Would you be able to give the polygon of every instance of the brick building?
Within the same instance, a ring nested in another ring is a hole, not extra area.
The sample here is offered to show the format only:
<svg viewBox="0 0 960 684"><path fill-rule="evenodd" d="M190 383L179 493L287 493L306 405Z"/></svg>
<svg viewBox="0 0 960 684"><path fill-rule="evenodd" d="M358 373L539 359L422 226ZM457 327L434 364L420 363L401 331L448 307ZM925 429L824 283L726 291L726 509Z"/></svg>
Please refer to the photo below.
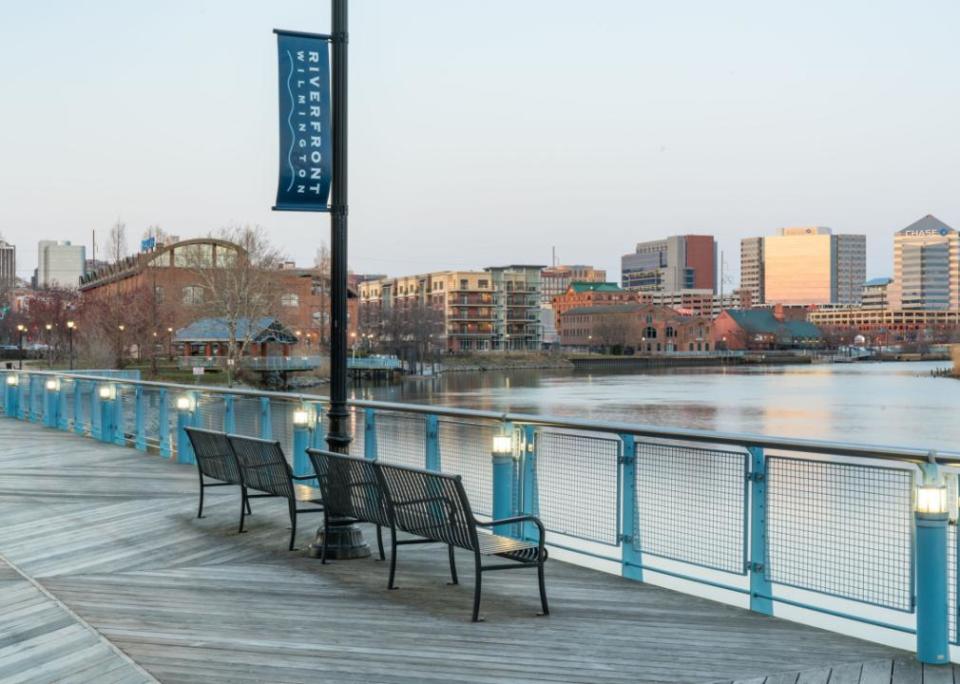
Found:
<svg viewBox="0 0 960 684"><path fill-rule="evenodd" d="M564 314L573 308L602 306L636 302L640 301L638 292L625 290L615 283L609 282L572 282L564 293L553 298L552 305L555 316L556 331L563 346L563 327L565 323Z"/></svg>
<svg viewBox="0 0 960 684"><path fill-rule="evenodd" d="M136 254L87 274L80 281L81 301L86 304L109 299L114 296L141 294L159 311L155 317L166 328L181 329L201 318L218 314L210 311L204 300L204 284L198 273L199 268L231 268L243 254L239 245L213 238L200 238L156 246L153 250ZM269 313L298 334L297 353L316 353L324 349L329 338L329 286L314 269L300 269L286 265L270 272L279 294L276 310ZM348 303L349 324L348 333L355 332L357 300L354 292L350 292ZM157 330L161 337L167 337L167 330Z"/></svg>
<svg viewBox="0 0 960 684"><path fill-rule="evenodd" d="M704 317L683 315L670 308L640 302L617 303L607 303L599 305L575 307L567 310L561 317L562 321L561 347L587 350L597 349L648 354L664 354L682 352L703 352L712 350L710 320Z"/></svg>

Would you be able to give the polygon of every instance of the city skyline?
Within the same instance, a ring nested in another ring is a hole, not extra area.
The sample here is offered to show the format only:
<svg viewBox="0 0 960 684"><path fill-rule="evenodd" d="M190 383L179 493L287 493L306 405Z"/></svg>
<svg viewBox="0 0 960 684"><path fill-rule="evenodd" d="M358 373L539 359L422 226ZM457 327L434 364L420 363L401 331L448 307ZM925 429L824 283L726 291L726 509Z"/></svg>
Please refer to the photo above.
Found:
<svg viewBox="0 0 960 684"><path fill-rule="evenodd" d="M740 237L768 234L789 225L829 225L838 232L868 235L867 277L891 274L892 233L927 213L958 223L960 198L953 190L960 150L957 95L941 86L952 78L949 28L960 9L947 2L916 8L816 5L786 9L755 3L686 9L613 2L586 18L577 2L530 2L508 9L516 21L503 25L507 4L470 6L423 0L413 4L357 2L352 12L351 205L350 265L358 271L404 273L438 268L477 268L500 260L507 244L514 262L548 263L554 245L562 263L588 263L615 273L620 255L634 243L674 234L714 234L736 285ZM32 246L40 237L88 245L91 229L104 233L118 217L128 223L132 248L147 225L157 224L177 235L204 235L228 223L257 223L266 226L279 247L302 263L329 231L326 217L270 213L276 170L274 27L327 31L326 8L302 1L273 6L178 2L147 10L106 2L83 8L67 3L13 7L1 32L0 52L11 65L0 144L7 162L0 177L0 235L21 247L17 272L27 277L35 266ZM49 100L49 78L67 51L77 78L56 81L57 97L71 101L71 116L38 104ZM26 27L41 25L56 51L34 50ZM145 22L165 40L143 42L139 25ZM913 125L917 101L926 101L924 126ZM450 235L454 231L471 241L468 256ZM678 51L672 37L682 28L688 50ZM479 35L497 35L496 44L472 39Z"/></svg>

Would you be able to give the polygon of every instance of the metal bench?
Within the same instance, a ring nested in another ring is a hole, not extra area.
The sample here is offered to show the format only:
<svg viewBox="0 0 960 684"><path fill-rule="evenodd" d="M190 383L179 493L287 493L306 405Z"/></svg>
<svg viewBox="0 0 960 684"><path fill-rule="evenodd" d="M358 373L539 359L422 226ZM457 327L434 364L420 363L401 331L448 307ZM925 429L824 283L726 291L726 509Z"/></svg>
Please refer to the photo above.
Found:
<svg viewBox="0 0 960 684"><path fill-rule="evenodd" d="M388 511L380 477L371 461L351 456L340 456L330 459L331 452L315 450L307 450L316 474L324 504L324 542L321 553L321 562L325 565L327 558L327 543L332 521L344 524L364 522L376 525L378 547L381 561L385 559L382 535L382 527L394 528Z"/></svg>
<svg viewBox="0 0 960 684"><path fill-rule="evenodd" d="M186 427L185 429L194 451L199 479L199 504L197 518L203 518L204 490L208 487L237 486L243 488L238 463L225 433L216 431L193 427ZM252 513L247 500L246 507L247 514ZM217 482L206 482L205 477L212 480Z"/></svg>
<svg viewBox="0 0 960 684"><path fill-rule="evenodd" d="M524 515L486 522L478 521L474 516L460 477L431 471L369 461L360 466L361 459L321 450L307 449L326 497L339 502L350 496L351 505L358 501L371 510L386 510L386 526L391 528L392 548L388 588L393 589L396 570L398 544L438 542L447 544L452 584L458 583L454 547L473 552L475 563L475 582L472 621L479 621L479 613L483 572L533 567L537 568L542 614L548 616L549 610L545 588L544 564L547 559L544 527L536 516ZM529 541L496 534L478 533L478 529L527 521L534 523L538 530L538 541ZM516 562L484 565L482 559L491 555ZM412 540L397 540L397 530L419 537Z"/></svg>
<svg viewBox="0 0 960 684"><path fill-rule="evenodd" d="M294 476L284 455L279 442L235 435L227 435L227 439L237 460L241 478L242 503L239 532L244 532L245 513L248 507L250 498L279 497L287 499L291 525L289 550L294 550L298 513L314 513L323 512L321 493L318 489L294 482L315 479L311 476ZM302 503L317 504L308 508L297 507ZM250 494L248 490L261 492L257 494Z"/></svg>

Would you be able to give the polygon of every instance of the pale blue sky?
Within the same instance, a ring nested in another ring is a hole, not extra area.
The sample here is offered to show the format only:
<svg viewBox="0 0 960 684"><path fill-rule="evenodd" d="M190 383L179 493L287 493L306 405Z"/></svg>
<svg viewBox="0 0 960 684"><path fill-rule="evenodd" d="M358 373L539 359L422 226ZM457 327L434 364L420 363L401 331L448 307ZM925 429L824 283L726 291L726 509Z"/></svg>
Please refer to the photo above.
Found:
<svg viewBox="0 0 960 684"><path fill-rule="evenodd" d="M892 232L929 212L960 228L960 4L953 0L909 2L646 2L638 0L353 0L351 22L351 268L395 274L509 262L549 263L552 244L563 262L593 263L619 275L619 256L640 240L687 232L716 234L732 271L738 268L740 237L774 232L779 226L817 224L868 235L868 275L891 272ZM26 275L35 265L37 239L68 239L89 245L91 229L103 233L120 216L129 226L132 248L150 223L187 238L232 222L261 223L288 254L305 265L329 230L326 215L270 212L276 181L276 76L274 27L327 32L328 2L176 0L163 2L3 0L0 30L0 233L18 245L19 270Z"/></svg>

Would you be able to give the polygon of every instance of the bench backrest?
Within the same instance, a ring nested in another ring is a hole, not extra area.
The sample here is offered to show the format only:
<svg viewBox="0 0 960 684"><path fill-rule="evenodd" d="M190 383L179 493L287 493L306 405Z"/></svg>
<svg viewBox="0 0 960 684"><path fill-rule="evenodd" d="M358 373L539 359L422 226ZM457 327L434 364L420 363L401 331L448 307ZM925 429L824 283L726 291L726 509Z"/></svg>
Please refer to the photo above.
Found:
<svg viewBox="0 0 960 684"><path fill-rule="evenodd" d="M317 476L325 509L329 515L347 517L360 521L373 523L389 527L392 526L388 509L387 494L374 462L360 458L317 449L308 449L307 452Z"/></svg>
<svg viewBox="0 0 960 684"><path fill-rule="evenodd" d="M279 442L228 434L228 440L236 456L243 484L248 488L292 499L294 495L291 469L286 460Z"/></svg>
<svg viewBox="0 0 960 684"><path fill-rule="evenodd" d="M477 548L477 532L470 504L459 476L450 475L401 466L378 463L377 465L389 494L388 502L397 528L416 535L429 538L469 550Z"/></svg>
<svg viewBox="0 0 960 684"><path fill-rule="evenodd" d="M194 451L198 468L202 474L211 478L235 484L241 484L240 473L236 458L225 433L194 427L186 427L185 429Z"/></svg>

